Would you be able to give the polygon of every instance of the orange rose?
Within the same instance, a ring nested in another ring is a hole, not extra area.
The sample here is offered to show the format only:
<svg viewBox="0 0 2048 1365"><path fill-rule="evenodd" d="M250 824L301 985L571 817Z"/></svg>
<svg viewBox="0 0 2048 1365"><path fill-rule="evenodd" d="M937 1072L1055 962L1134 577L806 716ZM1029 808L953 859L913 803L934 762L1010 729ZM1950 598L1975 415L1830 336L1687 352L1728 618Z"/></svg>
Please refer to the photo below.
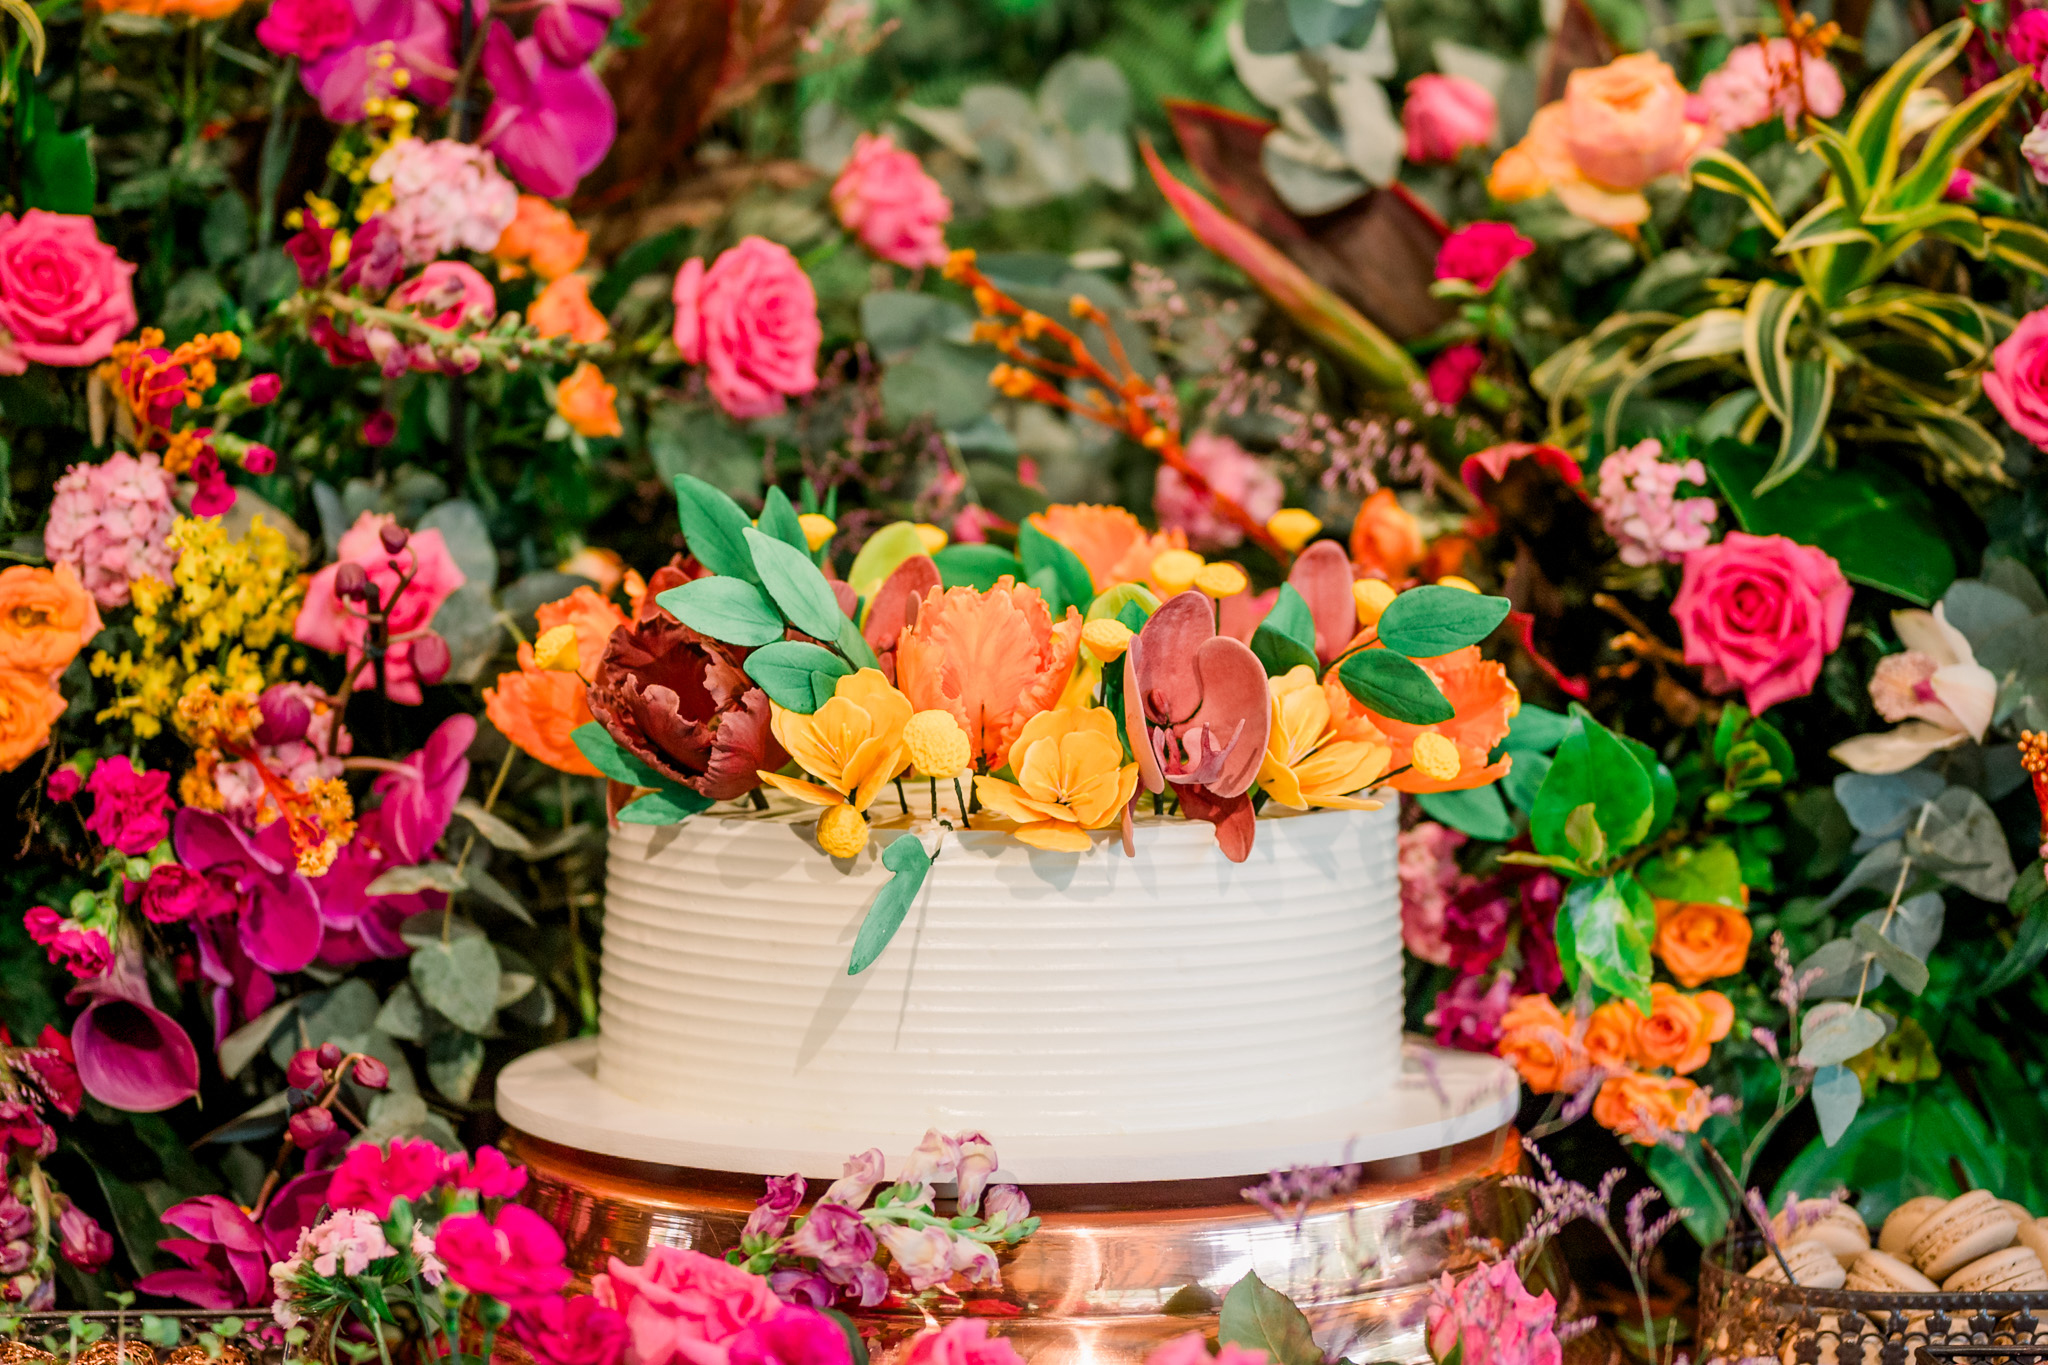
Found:
<svg viewBox="0 0 2048 1365"><path fill-rule="evenodd" d="M43 675L52 680L64 671L82 648L102 628L96 604L67 562L50 569L18 565L0 571L0 667Z"/></svg>
<svg viewBox="0 0 2048 1365"><path fill-rule="evenodd" d="M587 578L596 583L601 593L607 594L621 587L627 580L629 571L618 553L613 550L586 546L556 566L559 572ZM632 577L638 579L639 575L633 572Z"/></svg>
<svg viewBox="0 0 2048 1365"><path fill-rule="evenodd" d="M1583 1048L1571 1037L1572 1027L1546 995L1527 995L1515 1001L1501 1019L1502 1034L1496 1048L1497 1055L1510 1062L1533 1093L1548 1094L1572 1088L1584 1070L1586 1059Z"/></svg>
<svg viewBox="0 0 2048 1365"><path fill-rule="evenodd" d="M44 673L0 667L0 772L11 771L48 741L52 725L66 710L67 703Z"/></svg>
<svg viewBox="0 0 2048 1365"><path fill-rule="evenodd" d="M518 646L519 671L499 675L496 687L483 689L487 717L512 744L544 764L572 774L595 777L601 774L577 749L571 737L575 729L594 720L587 703L587 687L583 678L572 672L539 670L530 643Z"/></svg>
<svg viewBox="0 0 2048 1365"><path fill-rule="evenodd" d="M1633 1004L1625 1006L1634 1019L1634 1055L1642 1065L1653 1068L1667 1066L1680 1075L1686 1075L1704 1065L1709 1058L1712 1044L1727 1036L1733 1021L1732 1004L1717 991L1702 991L1689 996L1662 982L1652 985L1652 1011L1646 1018Z"/></svg>
<svg viewBox="0 0 2048 1365"><path fill-rule="evenodd" d="M514 221L505 229L491 255L506 266L529 265L541 279L552 280L572 273L582 264L588 252L589 234L578 229L569 213L536 196L520 195ZM515 270L501 272L507 279L519 272Z"/></svg>
<svg viewBox="0 0 2048 1365"><path fill-rule="evenodd" d="M1418 521L1400 505L1392 489L1382 487L1367 498L1354 521L1350 537L1350 555L1354 565L1365 574L1382 576L1397 586L1410 577L1415 566L1426 555L1426 547Z"/></svg>
<svg viewBox="0 0 2048 1365"><path fill-rule="evenodd" d="M570 625L575 629L578 661L576 672L587 682L593 679L614 630L628 622L625 614L591 587L578 587L567 597L541 606L536 613L538 630L543 633L563 625Z"/></svg>
<svg viewBox="0 0 2048 1365"><path fill-rule="evenodd" d="M527 317L542 338L567 335L575 342L588 345L603 341L610 335L608 322L592 303L589 296L589 280L583 274L562 275L545 287L529 307Z"/></svg>
<svg viewBox="0 0 2048 1365"><path fill-rule="evenodd" d="M557 385L555 403L556 411L575 432L586 437L618 437L624 433L616 409L617 388L605 380L602 372L593 362L583 361L572 374Z"/></svg>
<svg viewBox="0 0 2048 1365"><path fill-rule="evenodd" d="M1708 981L1741 973L1744 968L1753 936L1753 927L1742 909L1711 903L1686 903L1660 899L1655 902L1657 926L1653 949L1680 984L1693 989Z"/></svg>
<svg viewBox="0 0 2048 1365"><path fill-rule="evenodd" d="M1689 1080L1626 1072L1608 1078L1601 1086L1591 1111L1596 1121L1623 1139L1643 1145L1654 1145L1664 1134L1696 1132L1708 1115L1706 1093Z"/></svg>
<svg viewBox="0 0 2048 1365"><path fill-rule="evenodd" d="M1625 1002L1610 1001L1593 1010L1582 1041L1590 1062L1610 1072L1618 1072L1629 1068L1634 1052L1634 1038L1640 1014Z"/></svg>

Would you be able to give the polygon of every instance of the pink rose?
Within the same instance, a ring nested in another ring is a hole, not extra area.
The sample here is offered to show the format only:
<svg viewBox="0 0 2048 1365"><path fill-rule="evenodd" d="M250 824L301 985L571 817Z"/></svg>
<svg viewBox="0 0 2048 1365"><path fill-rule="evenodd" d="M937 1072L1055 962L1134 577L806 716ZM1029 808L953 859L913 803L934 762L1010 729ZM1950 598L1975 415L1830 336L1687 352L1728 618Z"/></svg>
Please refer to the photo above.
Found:
<svg viewBox="0 0 2048 1365"><path fill-rule="evenodd" d="M2043 450L2048 450L2048 308L2026 314L2008 338L1993 350L1993 367L1983 375L1984 391L1998 411L2017 432Z"/></svg>
<svg viewBox="0 0 2048 1365"><path fill-rule="evenodd" d="M265 48L276 54L311 61L344 44L355 34L360 22L348 0L274 0L256 31L256 36Z"/></svg>
<svg viewBox="0 0 2048 1365"><path fill-rule="evenodd" d="M948 255L942 228L952 215L952 204L912 153L896 148L890 136L862 133L833 186L829 196L842 224L880 259L910 268L943 265Z"/></svg>
<svg viewBox="0 0 2048 1365"><path fill-rule="evenodd" d="M706 366L710 394L729 415L741 420L783 412L786 396L809 393L817 384L816 361L822 338L814 289L787 248L751 235L718 257L707 271L701 259L690 259L677 274L672 295L676 310L673 339L685 362Z"/></svg>
<svg viewBox="0 0 2048 1365"><path fill-rule="evenodd" d="M1450 235L1440 248L1435 265L1435 278L1466 280L1482 293L1491 290L1509 266L1534 252L1534 243L1508 224L1495 222L1478 222L1460 229Z"/></svg>
<svg viewBox="0 0 2048 1365"><path fill-rule="evenodd" d="M1853 592L1835 560L1825 552L1784 537L1730 532L1724 541L1686 554L1681 587L1671 609L1683 636L1685 662L1703 666L1706 685L1718 694L1741 688L1750 711L1760 714L1774 704L1809 693L1818 677L1824 656L1839 646Z"/></svg>
<svg viewBox="0 0 2048 1365"><path fill-rule="evenodd" d="M1433 1360L1442 1361L1458 1350L1462 1365L1559 1365L1562 1347L1555 1333L1556 1303L1550 1292L1530 1296L1510 1260L1478 1267L1456 1282L1448 1273L1431 1288L1426 1314L1427 1349Z"/></svg>
<svg viewBox="0 0 2048 1365"><path fill-rule="evenodd" d="M1427 371L1427 380L1434 402L1448 406L1461 402L1470 390L1473 381L1484 363L1484 352L1471 342L1461 342L1446 348L1430 364Z"/></svg>
<svg viewBox="0 0 2048 1365"><path fill-rule="evenodd" d="M782 1311L764 1279L702 1253L663 1246L650 1247L646 1261L638 1268L611 1257L608 1272L593 1277L592 1290L600 1302L624 1315L629 1335L625 1365L729 1365L731 1345L744 1331Z"/></svg>
<svg viewBox="0 0 2048 1365"><path fill-rule="evenodd" d="M345 652L351 673L362 668L367 623L359 610L344 605L335 589L342 564L358 564L389 613L389 630L394 638L427 629L440 605L466 581L437 528L414 534L396 556L385 551L380 539L384 527L395 524L394 517L364 512L339 544L339 559L314 575L294 626L294 639L330 653ZM385 655L385 694L401 704L416 705L423 699L414 659L416 639L393 644ZM403 593L397 592L405 568L416 568ZM357 678L358 685L374 686L376 680Z"/></svg>
<svg viewBox="0 0 2048 1365"><path fill-rule="evenodd" d="M913 1340L903 1360L903 1365L1024 1365L1023 1358L1007 1340L987 1337L989 1322L981 1318L956 1318L940 1330L926 1330Z"/></svg>
<svg viewBox="0 0 2048 1365"><path fill-rule="evenodd" d="M1483 148L1492 143L1498 132L1498 110L1493 94L1469 79L1448 75L1426 74L1409 81L1401 116L1406 135L1406 159L1417 164L1453 163L1466 148Z"/></svg>
<svg viewBox="0 0 2048 1365"><path fill-rule="evenodd" d="M1185 454L1190 464L1208 481L1211 489L1233 500L1262 525L1279 510L1285 494L1281 478L1229 437L1205 429L1186 442ZM1243 532L1237 523L1223 516L1209 492L1199 492L1176 470L1162 463L1155 477L1154 506L1162 529L1184 531L1190 545L1201 550L1227 549L1242 543Z"/></svg>
<svg viewBox="0 0 2048 1365"><path fill-rule="evenodd" d="M130 281L135 269L100 239L91 216L57 214L31 208L20 220L0 212L0 324L11 340L0 341L0 373L22 374L28 362L66 366L88 365L108 357L115 342L138 325Z"/></svg>

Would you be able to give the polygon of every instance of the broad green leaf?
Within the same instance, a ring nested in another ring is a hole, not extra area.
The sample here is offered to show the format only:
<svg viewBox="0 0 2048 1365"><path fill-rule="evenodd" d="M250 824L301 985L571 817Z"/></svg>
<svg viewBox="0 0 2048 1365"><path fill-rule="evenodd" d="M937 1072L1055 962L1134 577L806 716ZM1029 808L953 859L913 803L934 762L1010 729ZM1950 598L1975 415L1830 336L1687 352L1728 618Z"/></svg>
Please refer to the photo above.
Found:
<svg viewBox="0 0 2048 1365"><path fill-rule="evenodd" d="M819 704L815 679L825 681L825 694L828 698L839 677L850 675L854 671L839 655L818 645L801 641L778 641L752 651L745 660L744 671L777 704L788 710L811 715Z"/></svg>
<svg viewBox="0 0 2048 1365"><path fill-rule="evenodd" d="M785 624L782 614L755 583L738 577L716 576L692 580L659 594L656 602L685 625L712 639L743 646L760 646L785 638Z"/></svg>
<svg viewBox="0 0 2048 1365"><path fill-rule="evenodd" d="M1479 839L1502 842L1513 839L1516 828L1503 802L1499 783L1485 786L1457 791L1419 794L1415 799L1425 813L1440 823Z"/></svg>
<svg viewBox="0 0 2048 1365"><path fill-rule="evenodd" d="M496 1013L500 968L495 951L487 939L478 934L427 942L413 951L408 974L421 999L460 1029L480 1034L489 1028Z"/></svg>
<svg viewBox="0 0 2048 1365"><path fill-rule="evenodd" d="M1575 985L1581 975L1601 993L1631 1000L1647 1014L1650 1009L1651 944L1655 934L1654 904L1632 875L1624 873L1617 876L1572 881L1558 915L1557 932L1560 955Z"/></svg>
<svg viewBox="0 0 2048 1365"><path fill-rule="evenodd" d="M1605 834L1599 827L1595 805L1590 801L1573 810L1565 821L1564 836L1576 860L1583 865L1596 867L1605 861L1607 846Z"/></svg>
<svg viewBox="0 0 2048 1365"><path fill-rule="evenodd" d="M2008 907L2021 917L2014 930L2012 946L1984 979L1975 986L1974 994L1989 995L2002 991L2030 975L2048 955L2048 865L2037 859L2015 881L2008 895Z"/></svg>
<svg viewBox="0 0 2048 1365"><path fill-rule="evenodd" d="M871 965L889 944L922 886L932 861L915 834L904 834L893 840L881 855L881 863L894 874L876 895L857 935L851 952L847 975L857 975Z"/></svg>
<svg viewBox="0 0 2048 1365"><path fill-rule="evenodd" d="M1611 854L1623 853L1640 842L1649 828L1654 814L1654 794L1651 780L1621 738L1582 712L1576 719L1576 728L1558 746L1531 813L1531 835L1539 852L1561 856L1572 853L1564 828L1573 811L1590 801Z"/></svg>
<svg viewBox="0 0 2048 1365"><path fill-rule="evenodd" d="M1527 813L1533 810L1536 798L1552 764L1551 755L1540 751L1510 749L1511 767L1499 784L1505 797L1517 809Z"/></svg>
<svg viewBox="0 0 2048 1365"><path fill-rule="evenodd" d="M623 823L662 826L675 824L710 807L713 803L711 799L687 787L671 782L664 782L658 789L642 796L619 810L618 819Z"/></svg>
<svg viewBox="0 0 2048 1365"><path fill-rule="evenodd" d="M593 721L577 728L570 736L578 750L606 777L632 786L661 788L670 780L619 745L602 724Z"/></svg>
<svg viewBox="0 0 2048 1365"><path fill-rule="evenodd" d="M1273 608L1255 631L1251 646L1270 677L1281 677L1297 666L1306 665L1313 671L1319 671L1319 661L1314 648L1314 624L1312 614L1304 598L1291 584L1282 584Z"/></svg>
<svg viewBox="0 0 2048 1365"><path fill-rule="evenodd" d="M1938 1082L1906 1088L1883 1086L1831 1147L1819 1135L1781 1174L1771 1201L1776 1208L1788 1192L1848 1188L1859 1192L1858 1211L1875 1223L1908 1198L1929 1193L1951 1197L1969 1188L1999 1188L2003 1183L2006 1146L1997 1140L1973 1099L1946 1076Z"/></svg>
<svg viewBox="0 0 2048 1365"><path fill-rule="evenodd" d="M1847 1001L1831 1000L1810 1007L1802 1017L1801 1048L1797 1061L1801 1066L1818 1067L1844 1063L1882 1041L1888 1031L1885 1021L1872 1010Z"/></svg>
<svg viewBox="0 0 2048 1365"><path fill-rule="evenodd" d="M1339 678L1348 691L1369 710L1397 721L1419 725L1437 724L1455 717L1455 709L1428 674L1412 660L1390 650L1374 648L1354 652L1339 665Z"/></svg>
<svg viewBox="0 0 2048 1365"><path fill-rule="evenodd" d="M1014 555L996 546L984 544L959 543L945 546L933 557L945 588L968 587L984 592L993 588L1000 577L1022 578L1023 568Z"/></svg>
<svg viewBox="0 0 2048 1365"><path fill-rule="evenodd" d="M1226 1294L1219 1317L1218 1342L1264 1353L1269 1365L1322 1365L1325 1356L1315 1342L1309 1320L1292 1301L1260 1280L1256 1272L1248 1271Z"/></svg>
<svg viewBox="0 0 2048 1365"><path fill-rule="evenodd" d="M808 554L749 527L743 535L763 587L781 613L796 629L819 640L837 641L842 625L850 624L831 587Z"/></svg>
<svg viewBox="0 0 2048 1365"><path fill-rule="evenodd" d="M1054 619L1059 618L1069 608L1086 609L1095 598L1092 580L1086 566L1072 550L1027 521L1018 534L1018 554L1028 580L1037 584L1045 570L1051 569L1055 588L1047 595Z"/></svg>
<svg viewBox="0 0 2048 1365"><path fill-rule="evenodd" d="M1510 720L1509 734L1504 742L1508 749L1547 752L1555 749L1570 732L1573 723L1569 717L1532 704L1524 703Z"/></svg>
<svg viewBox="0 0 2048 1365"><path fill-rule="evenodd" d="M756 529L794 548L809 558L811 553L808 540L794 507L779 487L770 487L765 495L762 515Z"/></svg>
<svg viewBox="0 0 2048 1365"><path fill-rule="evenodd" d="M1511 607L1508 598L1482 595L1454 587L1427 584L1401 593L1388 604L1376 627L1379 641L1387 648L1412 659L1440 657L1484 640L1506 617Z"/></svg>
<svg viewBox="0 0 2048 1365"><path fill-rule="evenodd" d="M925 552L924 543L914 524L907 521L896 521L881 527L864 543L847 572L846 580L863 601L870 601L887 577L905 561Z"/></svg>
<svg viewBox="0 0 2048 1365"><path fill-rule="evenodd" d="M1773 237L1782 236L1787 229L1778 214L1770 191L1749 167L1719 149L1708 149L1691 164L1690 173L1695 184L1743 199Z"/></svg>
<svg viewBox="0 0 2048 1365"><path fill-rule="evenodd" d="M1627 736L1618 736L1650 780L1653 800L1652 816L1649 826L1642 836L1645 840L1656 837L1675 815L1677 796L1676 782L1668 768L1658 760L1648 745Z"/></svg>
<svg viewBox="0 0 2048 1365"><path fill-rule="evenodd" d="M1739 858L1730 846L1718 840L1696 847L1681 847L1647 860L1638 870L1638 879L1654 898L1679 902L1716 904L1739 909L1745 908Z"/></svg>
<svg viewBox="0 0 2048 1365"><path fill-rule="evenodd" d="M1905 107L1911 94L1961 53L1975 27L1968 18L1959 18L1930 33L1890 65L1859 99L1847 132L1848 143L1865 168L1865 178L1874 198L1885 199L1891 188L1900 155Z"/></svg>
<svg viewBox="0 0 2048 1365"><path fill-rule="evenodd" d="M678 473L673 480L678 501L679 519L689 552L713 574L758 584L759 580L743 534L752 526L744 511L724 491L688 473Z"/></svg>
<svg viewBox="0 0 2048 1365"><path fill-rule="evenodd" d="M93 211L97 189L97 173L90 142L91 128L62 133L47 129L39 130L22 155L21 184L24 205L55 213L85 215Z"/></svg>

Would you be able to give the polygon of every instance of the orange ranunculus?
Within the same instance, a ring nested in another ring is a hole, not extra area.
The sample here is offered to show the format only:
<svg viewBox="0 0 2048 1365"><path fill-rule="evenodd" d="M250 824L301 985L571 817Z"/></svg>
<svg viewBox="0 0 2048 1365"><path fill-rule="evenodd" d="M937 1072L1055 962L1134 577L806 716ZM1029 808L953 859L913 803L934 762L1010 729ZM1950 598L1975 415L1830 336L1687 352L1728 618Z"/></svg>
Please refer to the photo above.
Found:
<svg viewBox="0 0 2048 1365"><path fill-rule="evenodd" d="M0 571L0 666L56 679L102 627L96 604L69 564L60 562L53 569L18 565Z"/></svg>
<svg viewBox="0 0 2048 1365"><path fill-rule="evenodd" d="M1624 1002L1616 1000L1601 1005L1592 1012L1582 1041L1590 1063L1611 1072L1629 1069L1633 1058L1635 1027L1640 1014Z"/></svg>
<svg viewBox="0 0 2048 1365"><path fill-rule="evenodd" d="M1487 757L1508 733L1509 721L1520 705L1520 696L1501 664L1481 658L1477 645L1444 656L1416 661L1434 680L1456 711L1452 720L1421 727L1368 712L1343 686L1335 670L1326 675L1325 687L1335 715L1368 718L1393 747L1389 771L1408 769L1386 783L1395 790L1413 794L1469 789L1496 781L1508 772L1511 759L1505 755L1490 765ZM1457 774L1447 778L1432 777L1411 765L1415 740L1428 732L1440 735L1455 747L1459 761Z"/></svg>
<svg viewBox="0 0 2048 1365"><path fill-rule="evenodd" d="M569 596L541 606L536 613L538 630L543 633L564 625L573 626L576 635L578 660L576 671L586 683L594 678L613 631L628 622L624 613L592 588L579 586Z"/></svg>
<svg viewBox="0 0 2048 1365"><path fill-rule="evenodd" d="M66 710L67 703L50 678L39 672L0 667L0 772L10 771L48 742L52 725Z"/></svg>
<svg viewBox="0 0 2048 1365"><path fill-rule="evenodd" d="M623 431L616 409L617 388L605 380L602 372L593 362L585 361L556 386L555 410L575 432L586 437L619 437Z"/></svg>
<svg viewBox="0 0 2048 1365"><path fill-rule="evenodd" d="M1737 974L1744 970L1754 931L1744 910L1715 903L1687 903L1660 899L1655 902L1657 925L1653 949L1680 984L1693 989L1715 979Z"/></svg>
<svg viewBox="0 0 2048 1365"><path fill-rule="evenodd" d="M1005 576L986 594L967 587L931 590L923 599L914 624L901 631L896 657L897 681L917 710L948 710L967 732L982 770L991 772L1008 764L1011 745L1029 718L1053 706L1074 670L1082 626L1080 614L1070 607L1063 621L1054 622L1040 593Z"/></svg>
<svg viewBox="0 0 2048 1365"><path fill-rule="evenodd" d="M1646 1067L1666 1066L1684 1076L1704 1065L1709 1058L1712 1044L1727 1036L1733 1021L1732 1004L1721 993L1709 990L1688 995L1661 981L1652 985L1652 1010L1646 1018L1634 1004L1625 1006L1634 1020L1634 1057Z"/></svg>
<svg viewBox="0 0 2048 1365"><path fill-rule="evenodd" d="M572 672L543 670L536 665L532 645L523 643L518 648L519 671L500 674L495 688L486 688L483 693L487 718L517 747L544 764L572 774L595 777L601 774L579 751L570 737L578 727L592 722L585 679Z"/></svg>
<svg viewBox="0 0 2048 1365"><path fill-rule="evenodd" d="M575 342L588 345L603 341L610 335L608 322L592 303L589 296L589 280L580 273L560 276L545 287L528 308L528 319L544 339L566 334Z"/></svg>
<svg viewBox="0 0 2048 1365"><path fill-rule="evenodd" d="M506 227L491 255L506 266L528 265L542 280L551 280L570 274L582 264L588 252L589 234L577 228L569 213L536 196L520 195L514 221ZM513 272L500 271L509 278Z"/></svg>
<svg viewBox="0 0 2048 1365"><path fill-rule="evenodd" d="M1186 549L1186 535L1178 529L1149 534L1134 515L1121 507L1080 504L1057 504L1028 517L1030 524L1073 551L1089 570L1093 586L1098 594L1117 584L1141 582L1147 578L1154 560L1168 549Z"/></svg>
<svg viewBox="0 0 2048 1365"><path fill-rule="evenodd" d="M1363 573L1383 577L1397 586L1410 577L1416 564L1425 556L1427 548L1417 519L1400 505L1392 489L1382 487L1366 498L1354 521L1349 541L1351 561Z"/></svg>
<svg viewBox="0 0 2048 1365"><path fill-rule="evenodd" d="M1643 1145L1653 1145L1667 1134L1696 1132L1709 1114L1706 1092L1689 1080L1630 1071L1609 1077L1601 1086L1591 1110L1596 1121L1623 1139Z"/></svg>
<svg viewBox="0 0 2048 1365"><path fill-rule="evenodd" d="M1497 1055L1510 1062L1533 1093L1547 1094L1576 1088L1588 1062L1583 1045L1573 1037L1573 1025L1547 996L1532 994L1517 998L1501 1018L1501 1036L1496 1046Z"/></svg>
<svg viewBox="0 0 2048 1365"><path fill-rule="evenodd" d="M1140 774L1137 763L1122 764L1124 749L1114 713L1102 707L1043 710L1024 724L1012 746L1016 783L985 775L975 778L976 791L984 807L1017 824L1016 836L1025 843L1048 850L1086 852L1092 844L1087 832L1113 824L1134 795Z"/></svg>

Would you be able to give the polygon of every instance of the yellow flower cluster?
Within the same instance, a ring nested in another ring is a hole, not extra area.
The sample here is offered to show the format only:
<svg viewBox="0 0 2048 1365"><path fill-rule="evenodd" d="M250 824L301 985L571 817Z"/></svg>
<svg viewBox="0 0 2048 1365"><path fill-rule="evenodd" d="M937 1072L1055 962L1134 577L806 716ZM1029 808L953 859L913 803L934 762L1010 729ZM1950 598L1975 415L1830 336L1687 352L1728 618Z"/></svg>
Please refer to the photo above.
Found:
<svg viewBox="0 0 2048 1365"><path fill-rule="evenodd" d="M127 720L140 738L157 736L187 695L202 687L225 693L258 694L284 671L289 634L306 588L285 537L258 517L243 538L230 541L218 518L178 518L168 541L180 553L169 584L147 576L134 583L135 629L141 640L141 651L97 652L91 661L92 674L112 680L117 698L97 716L100 721Z"/></svg>

